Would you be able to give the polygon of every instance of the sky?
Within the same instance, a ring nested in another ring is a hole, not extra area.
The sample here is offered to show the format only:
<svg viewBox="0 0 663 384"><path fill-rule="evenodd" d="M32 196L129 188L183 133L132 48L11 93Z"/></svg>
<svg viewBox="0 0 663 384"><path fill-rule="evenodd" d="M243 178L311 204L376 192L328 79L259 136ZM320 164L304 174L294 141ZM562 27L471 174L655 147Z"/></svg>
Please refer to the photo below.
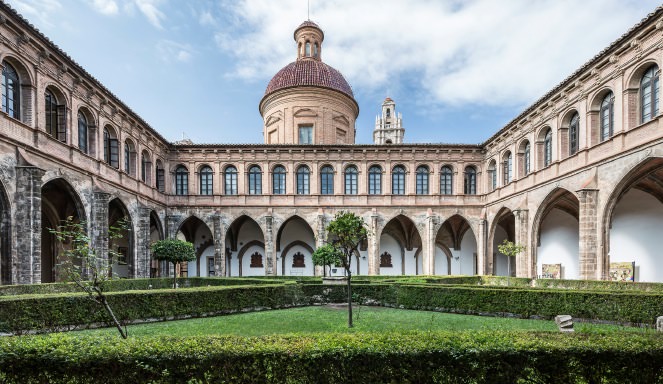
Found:
<svg viewBox="0 0 663 384"><path fill-rule="evenodd" d="M310 16L326 33L321 55L324 62L341 71L351 86L361 111L356 123L356 143L370 145L376 116L385 97L391 97L402 114L406 143L482 143L661 4L650 0L310 0L310 9L306 0L4 0L170 142L186 138L196 143L263 143L262 119L257 108L271 77L297 57L293 30Z"/></svg>

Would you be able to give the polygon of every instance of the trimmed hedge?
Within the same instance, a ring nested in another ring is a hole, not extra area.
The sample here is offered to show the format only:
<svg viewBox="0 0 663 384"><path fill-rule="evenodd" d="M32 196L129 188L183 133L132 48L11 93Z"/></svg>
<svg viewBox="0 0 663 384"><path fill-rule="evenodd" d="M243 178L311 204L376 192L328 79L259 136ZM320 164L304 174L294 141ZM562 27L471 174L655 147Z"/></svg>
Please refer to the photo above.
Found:
<svg viewBox="0 0 663 384"><path fill-rule="evenodd" d="M226 286L256 284L282 284L283 281L267 278L259 277L255 278L235 277L228 278L202 277L185 277L177 279L178 286L184 288L195 287L218 286ZM12 285L0 286L0 297L6 296L44 294L67 293L73 293L80 292L80 289L72 283L50 283L27 285ZM173 278L164 278L128 279L114 279L105 283L105 292L111 292L134 290L163 289L172 289Z"/></svg>
<svg viewBox="0 0 663 384"><path fill-rule="evenodd" d="M612 292L563 290L526 289L514 287L471 287L463 286L392 284L353 285L353 291L365 304L380 305L393 307L467 314L483 314L497 316L512 316L524 318L543 318L550 319L559 314L568 314L575 318L623 323L632 323L654 325L657 317L663 315L663 294L657 293ZM345 289L341 287L305 285L301 288L305 295L321 302L345 302Z"/></svg>
<svg viewBox="0 0 663 384"><path fill-rule="evenodd" d="M260 309L282 308L309 304L308 299L302 295L299 287L295 284L289 283L277 285L220 287L204 287L172 290L128 291L107 294L108 301L119 321L127 323L137 320L163 320L214 315ZM11 299L0 300L0 331L10 332L19 334L26 331L55 331L89 327L96 324L108 324L110 319L101 306L83 294L61 294L57 295L27 296L17 296Z"/></svg>
<svg viewBox="0 0 663 384"><path fill-rule="evenodd" d="M341 334L276 336L255 338L233 337L198 337L190 338L152 337L121 339L116 337L62 334L5 338L0 339L0 382L16 383L131 383L135 382L168 383L182 382L197 383L487 383L493 384L522 382L543 383L663 383L663 339L660 335L618 334L609 335L587 334L531 333L488 331L461 332L422 332L367 334Z"/></svg>

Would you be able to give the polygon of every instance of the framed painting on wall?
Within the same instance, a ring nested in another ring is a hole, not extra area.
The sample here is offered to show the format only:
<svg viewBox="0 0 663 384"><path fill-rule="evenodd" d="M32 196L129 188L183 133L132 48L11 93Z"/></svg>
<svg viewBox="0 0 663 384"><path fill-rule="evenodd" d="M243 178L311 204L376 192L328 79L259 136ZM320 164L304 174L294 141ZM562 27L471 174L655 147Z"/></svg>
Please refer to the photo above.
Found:
<svg viewBox="0 0 663 384"><path fill-rule="evenodd" d="M629 281L633 282L635 273L635 262L611 262L610 265L609 275L611 281Z"/></svg>
<svg viewBox="0 0 663 384"><path fill-rule="evenodd" d="M561 264L542 264L542 273L541 277L543 278L552 279L561 279Z"/></svg>

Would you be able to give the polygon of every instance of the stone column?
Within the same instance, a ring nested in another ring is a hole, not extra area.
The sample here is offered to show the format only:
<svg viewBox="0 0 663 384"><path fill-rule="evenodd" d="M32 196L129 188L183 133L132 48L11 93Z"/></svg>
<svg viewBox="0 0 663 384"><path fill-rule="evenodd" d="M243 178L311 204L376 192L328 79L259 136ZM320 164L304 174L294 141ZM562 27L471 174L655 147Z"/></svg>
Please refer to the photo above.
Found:
<svg viewBox="0 0 663 384"><path fill-rule="evenodd" d="M435 223L433 214L431 209L428 209L425 225L425 237L426 238L422 239L424 248L422 254L422 269L421 273L424 275L430 275L434 274L435 240L435 236L434 232L435 228Z"/></svg>
<svg viewBox="0 0 663 384"><path fill-rule="evenodd" d="M16 170L15 217L16 242L12 282L19 284L32 284L41 282L41 229L42 225L41 210L41 197L42 177L46 171L32 166L17 166Z"/></svg>
<svg viewBox="0 0 663 384"><path fill-rule="evenodd" d="M135 237L136 247L136 256L134 272L134 277L139 278L149 278L150 276L151 263L150 236L150 217L151 209L143 207L138 209L138 213Z"/></svg>
<svg viewBox="0 0 663 384"><path fill-rule="evenodd" d="M579 251L580 279L596 279L601 277L597 275L598 255L598 238L597 231L598 227L597 220L598 220L597 213L598 190L592 189L584 189L578 191L579 199Z"/></svg>
<svg viewBox="0 0 663 384"><path fill-rule="evenodd" d="M265 274L269 276L276 276L276 258L275 245L273 233L273 218L270 210L269 214L265 217L265 234L264 238L265 242L265 255L266 265Z"/></svg>
<svg viewBox="0 0 663 384"><path fill-rule="evenodd" d="M480 219L479 224L479 229L477 235L477 275L488 275L492 274L493 269L492 262L487 264L487 221L484 219Z"/></svg>
<svg viewBox="0 0 663 384"><path fill-rule="evenodd" d="M324 214L321 209L318 213L317 221L316 236L315 243L316 241L316 249L324 245L325 245L327 239L326 226L326 222ZM322 266L314 266L314 276L320 276L324 275L324 271ZM352 262L352 260L349 261Z"/></svg>
<svg viewBox="0 0 663 384"><path fill-rule="evenodd" d="M109 203L111 195L109 193L101 192L94 192L92 202L90 225L89 225L91 244L96 253L97 257L101 260L108 260L109 238L109 228L108 213Z"/></svg>
<svg viewBox="0 0 663 384"><path fill-rule="evenodd" d="M225 240L225 230L220 214L216 214L212 216L213 224L214 253L214 266L215 270L214 272L216 277L226 277L226 263Z"/></svg>
<svg viewBox="0 0 663 384"><path fill-rule="evenodd" d="M367 240L368 244L368 275L379 275L379 234L377 233L378 229L378 217L377 213L375 209L373 209L370 220L369 224Z"/></svg>
<svg viewBox="0 0 663 384"><path fill-rule="evenodd" d="M523 209L513 211L515 218L515 231L514 235L515 237L514 241L518 244L523 246L526 248L520 254L516 256L516 277L532 277L535 275L533 271L531 260L531 254L528 239L528 210Z"/></svg>

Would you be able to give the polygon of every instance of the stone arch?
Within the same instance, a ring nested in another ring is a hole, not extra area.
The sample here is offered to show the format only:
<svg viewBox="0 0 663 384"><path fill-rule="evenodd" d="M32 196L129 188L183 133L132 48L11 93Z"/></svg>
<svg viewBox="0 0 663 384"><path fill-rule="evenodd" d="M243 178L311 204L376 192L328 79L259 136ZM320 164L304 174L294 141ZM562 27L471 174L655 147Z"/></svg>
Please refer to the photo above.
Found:
<svg viewBox="0 0 663 384"><path fill-rule="evenodd" d="M417 274L417 267L415 263L408 263L408 260L415 260L414 255L418 249L422 249L422 237L417 226L413 220L403 214L398 214L386 222L386 223L379 231L378 244L378 255L382 255L385 250L388 250L392 257L393 262L399 261L399 267L385 267L381 268L380 274L394 274L398 275L413 274ZM393 239L397 245L390 241L389 238ZM383 268L395 268L389 270Z"/></svg>
<svg viewBox="0 0 663 384"><path fill-rule="evenodd" d="M149 245L157 241L165 239L165 234L163 225L156 211L151 209L149 217ZM154 278L160 276L160 272L165 268L160 268L159 261L152 259L151 258L150 263L149 277ZM150 254L151 257L151 251Z"/></svg>
<svg viewBox="0 0 663 384"><path fill-rule="evenodd" d="M115 226L119 220L124 219L129 227L125 230L121 231L122 238L109 240L108 249L112 249L122 255L116 260L111 260L111 266L113 273L122 278L132 278L136 276L135 243L133 221L130 213L127 207L119 197L117 197L109 201L108 208L108 227Z"/></svg>
<svg viewBox="0 0 663 384"><path fill-rule="evenodd" d="M639 90L640 84L641 79L645 73L651 66L656 65L661 69L661 63L653 57L641 59L636 67L632 69L631 73L624 77L627 78L626 85L626 90Z"/></svg>
<svg viewBox="0 0 663 384"><path fill-rule="evenodd" d="M177 238L190 242L194 245L196 260L187 263L183 263L178 266L181 276L196 276L207 275L209 271L201 274L201 265L200 260L201 256L206 249L214 244L213 233L206 222L196 215L190 215L181 221L175 234ZM207 263L203 266L207 267ZM164 272L169 273L169 271Z"/></svg>
<svg viewBox="0 0 663 384"><path fill-rule="evenodd" d="M316 247L316 240L315 233L312 226L308 222L298 215L293 215L282 223L277 232L276 246L277 260L281 259L281 274L287 275L289 274L293 275L314 274L314 270L311 256ZM297 266L288 268L289 262L292 261L293 253L292 247L288 247L292 243L301 244L300 251L303 251L303 255L306 261L304 267ZM306 246L297 242L299 241L306 244Z"/></svg>
<svg viewBox="0 0 663 384"><path fill-rule="evenodd" d="M515 216L512 210L506 207L502 207L495 216L490 226L488 236L486 262L492 274L506 277L510 271L512 277L517 275L517 264L515 260L504 255L498 251L498 245L502 243L505 239L512 242L516 242L515 225Z"/></svg>
<svg viewBox="0 0 663 384"><path fill-rule="evenodd" d="M11 205L4 183L0 180L0 285L9 285L15 283L12 268L13 260L11 234L12 234Z"/></svg>
<svg viewBox="0 0 663 384"><path fill-rule="evenodd" d="M598 273L601 279L609 279L610 262L615 261L628 261L620 258L619 249L614 250L611 241L612 236L619 235L623 243L627 242L632 245L631 249L639 249L637 253L631 251L628 260L636 263L636 281L663 281L663 274L654 272L660 269L663 263L658 263L657 257L660 241L651 234L652 228L647 228L647 223L660 234L660 224L663 220L660 214L663 210L660 204L663 204L663 157L648 157L629 170L614 187L607 200L601 221L603 241L603 249L600 253L599 269ZM617 207L625 205L622 213ZM660 205L653 201L646 201L656 199Z"/></svg>
<svg viewBox="0 0 663 384"><path fill-rule="evenodd" d="M305 242L300 240L296 240L286 245L281 253L281 258L280 256L281 264L281 274L285 276L286 274L286 257L290 251L292 249L297 246L301 246L305 249L311 254L314 252L314 248Z"/></svg>
<svg viewBox="0 0 663 384"><path fill-rule="evenodd" d="M276 246L276 252L281 251L282 246L281 241L282 235L286 225L289 222L293 220L301 220L306 223L311 235L314 236L315 234L313 230L314 225L303 218L299 215L296 214L289 217L282 222L277 231L275 246Z"/></svg>
<svg viewBox="0 0 663 384"><path fill-rule="evenodd" d="M225 243L226 254L228 255L226 263L229 276L241 276L246 274L249 270L250 266L244 265L242 257L245 252L250 248L260 248L264 258L265 254L265 242L264 231L258 222L247 214L242 214L233 220L226 230ZM266 275L265 270L268 262L265 260L263 269L260 271L252 271L251 275Z"/></svg>
<svg viewBox="0 0 663 384"><path fill-rule="evenodd" d="M49 230L55 228L70 216L75 223L85 222L88 221L82 201L80 196L73 187L65 178L59 177L50 180L44 183L41 189L41 241L40 278L42 283L53 282L61 280L56 267L63 256L61 253L61 244L56 240L55 236L51 234ZM88 224L88 230L92 229Z"/></svg>
<svg viewBox="0 0 663 384"><path fill-rule="evenodd" d="M532 259L532 276L542 275L542 264L561 264L561 278L580 278L579 251L579 200L577 195L562 187L556 187L543 199L539 206L532 222L532 230L530 250ZM547 218L551 219L546 231L541 231ZM546 232L546 238L542 239L542 232Z"/></svg>
<svg viewBox="0 0 663 384"><path fill-rule="evenodd" d="M440 258L444 256L448 262L446 266L448 274L469 275L473 275L477 274L477 241L475 231L472 227L471 222L461 214L457 213L444 220L437 230L435 240L435 248L434 273L439 275Z"/></svg>

